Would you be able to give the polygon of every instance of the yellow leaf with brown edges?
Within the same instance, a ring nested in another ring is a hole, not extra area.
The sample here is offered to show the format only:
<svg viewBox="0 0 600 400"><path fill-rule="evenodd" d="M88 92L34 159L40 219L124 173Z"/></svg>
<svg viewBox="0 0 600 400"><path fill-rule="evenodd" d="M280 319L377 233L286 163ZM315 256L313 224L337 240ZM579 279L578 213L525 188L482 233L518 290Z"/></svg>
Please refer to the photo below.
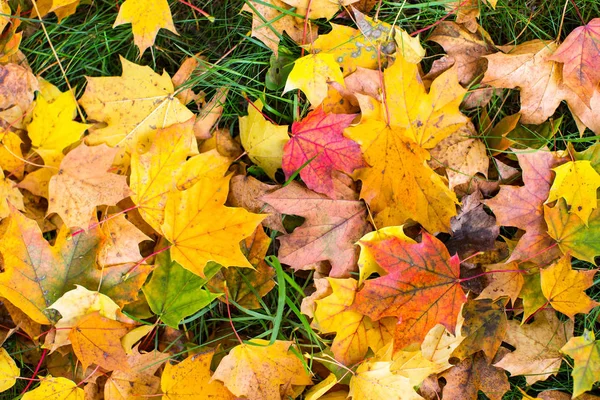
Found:
<svg viewBox="0 0 600 400"><path fill-rule="evenodd" d="M312 382L301 361L296 355L289 351L292 342L284 341L276 341L272 344L265 340L259 339L253 339L247 343L241 344L233 348L227 356L222 359L212 378L221 381L235 396L244 397L250 400L281 400L280 387L294 385L310 385Z"/></svg>
<svg viewBox="0 0 600 400"><path fill-rule="evenodd" d="M579 313L587 313L593 308L600 304L589 297L584 291L594 285L594 276L598 270L579 271L571 269L571 255L565 255L550 266L540 271L542 292L552 307L556 310L566 315L572 319Z"/></svg>

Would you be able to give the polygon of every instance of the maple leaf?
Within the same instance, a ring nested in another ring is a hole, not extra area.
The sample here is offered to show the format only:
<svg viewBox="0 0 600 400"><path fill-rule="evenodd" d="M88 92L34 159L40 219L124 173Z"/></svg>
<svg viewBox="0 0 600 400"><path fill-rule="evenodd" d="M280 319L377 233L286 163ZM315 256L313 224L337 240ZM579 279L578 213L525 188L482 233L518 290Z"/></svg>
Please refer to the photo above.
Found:
<svg viewBox="0 0 600 400"><path fill-rule="evenodd" d="M23 176L24 166L25 164L21 148L22 141L18 135L10 131L0 129L0 169L10 172L20 180Z"/></svg>
<svg viewBox="0 0 600 400"><path fill-rule="evenodd" d="M97 259L98 263L101 267L127 266L131 267L142 259L139 248L139 242L152 240L147 236L133 224L122 215L112 214L102 221L102 230L106 240L99 246Z"/></svg>
<svg viewBox="0 0 600 400"><path fill-rule="evenodd" d="M508 326L506 314L502 302L494 302L489 299L469 301L463 307L462 313L464 318L464 322L462 326L461 334L464 338L457 348L453 351L452 356L461 359L461 360L481 350L490 361L493 359L504 339Z"/></svg>
<svg viewBox="0 0 600 400"><path fill-rule="evenodd" d="M127 358L120 341L121 337L127 333L128 329L124 323L103 317L99 312L93 312L81 318L71 329L69 335L69 339L73 346L74 353L82 364L84 370L91 364L96 364L107 370L120 370L127 369Z"/></svg>
<svg viewBox="0 0 600 400"><path fill-rule="evenodd" d="M519 240L508 261L525 260L540 264L548 264L560 255L555 247L552 239L547 235L547 226L544 220L544 203L547 199L553 177L552 168L558 164L559 160L549 151L542 150L532 153L516 153L522 170L524 186L520 187L505 185L500 185L500 192L493 198L483 203L492 209L497 220L497 224L503 226L513 226L527 231Z"/></svg>
<svg viewBox="0 0 600 400"><path fill-rule="evenodd" d="M278 126L267 120L261 113L263 106L262 101L258 100L254 103L250 103L248 107L248 116L239 118L241 142L250 159L264 170L267 175L274 179L275 172L280 168L282 163L283 149L289 138L287 132L288 126Z"/></svg>
<svg viewBox="0 0 600 400"><path fill-rule="evenodd" d="M583 222L587 225L589 217L596 205L596 193L599 186L600 188L600 174L594 170L589 160L578 160L568 162L552 169L557 173L548 196L546 203L552 202L562 197L570 207L570 211L579 216Z"/></svg>
<svg viewBox="0 0 600 400"><path fill-rule="evenodd" d="M306 189L296 182L292 182L287 186L260 198L282 213L303 216L306 221L292 233L279 238L280 244L278 255L280 261L297 269L322 261L328 260L333 265L329 277L347 277L355 267L356 261L356 251L353 244L372 228L366 220L366 208L361 202L353 199L340 199L334 200Z"/></svg>
<svg viewBox="0 0 600 400"><path fill-rule="evenodd" d="M386 97L383 106L370 97L356 95L362 102L361 107L363 114L360 124L346 129L345 134L361 146L365 160L371 167L358 170L354 173L355 178L362 180L361 198L365 199L376 214L375 222L379 226L399 225L410 219L420 222L428 231L448 231L450 218L456 213L455 206L456 198L442 178L425 165L429 155L426 149L435 147L437 143L458 130L467 122L467 118L460 114L458 107L465 91L458 83L455 68L445 72L432 83L431 90L427 93L418 75L418 66L397 56L396 62L383 73Z"/></svg>
<svg viewBox="0 0 600 400"><path fill-rule="evenodd" d="M153 45L157 34L161 27L177 34L167 0L127 0L119 7L119 12L112 28L131 22L135 45L139 48L141 57L147 48Z"/></svg>
<svg viewBox="0 0 600 400"><path fill-rule="evenodd" d="M60 215L65 224L69 227L79 227L86 228L97 205L113 205L129 195L130 191L126 183L126 177L107 172L111 166L117 150L104 145L91 147L81 144L66 155L61 164L58 174L50 178L49 189L49 199L48 214L55 212Z"/></svg>
<svg viewBox="0 0 600 400"><path fill-rule="evenodd" d="M489 283L479 295L477 299L488 299L497 300L498 298L506 296L515 304L516 301L520 294L524 284L523 271L519 269L519 264L514 261L503 264L495 264L487 266L486 269L493 271L502 271L500 272L491 274L491 280Z"/></svg>
<svg viewBox="0 0 600 400"><path fill-rule="evenodd" d="M7 217L10 213L10 209L11 205L19 210L25 210L25 207L22 194L19 190L16 185L11 179L5 178L4 173L0 169L0 219Z"/></svg>
<svg viewBox="0 0 600 400"><path fill-rule="evenodd" d="M210 365L214 354L214 350L210 350L189 357L178 364L174 365L167 363L161 379L161 388L165 398L174 400L181 399L188 399L192 396L199 398L208 398L218 400L234 400L236 397L229 392L221 382L211 379L211 370Z"/></svg>
<svg viewBox="0 0 600 400"><path fill-rule="evenodd" d="M277 400L281 399L280 390L280 385L310 385L312 381L305 370L301 361L295 354L288 352L292 342L276 340L272 345L267 340L253 339L248 343L240 344L232 349L221 361L211 379L222 381L227 389L236 396L246 398L250 400Z"/></svg>
<svg viewBox="0 0 600 400"><path fill-rule="evenodd" d="M594 18L587 25L579 27L573 30L556 50L550 59L559 62L563 63L562 75L563 83L579 96L588 106L595 90L600 82L600 71L598 68L598 61L600 57L600 18Z"/></svg>
<svg viewBox="0 0 600 400"><path fill-rule="evenodd" d="M600 376L600 340L595 340L595 336L593 331L584 330L583 336L573 337L562 347L561 352L568 355L574 359L575 365L572 372L572 376L574 380L573 397L576 397L591 389L594 383L597 382Z"/></svg>
<svg viewBox="0 0 600 400"><path fill-rule="evenodd" d="M392 317L385 318L379 321L373 321L367 317L350 309L354 301L358 283L355 279L339 279L327 278L332 290L331 295L315 301L317 306L314 316L313 325L324 333L337 333L330 348L337 360L348 366L362 361L370 347L375 353L387 344L391 342L397 319Z"/></svg>
<svg viewBox="0 0 600 400"><path fill-rule="evenodd" d="M431 373L437 373L445 371L454 365L449 362L453 352L460 344L464 338L459 334L463 324L462 315L460 315L456 325L456 332L449 332L443 325L439 324L433 327L426 335L421 344L421 352L425 358L433 363L432 369Z"/></svg>
<svg viewBox="0 0 600 400"><path fill-rule="evenodd" d="M478 25L477 20L480 16L480 2L477 0L452 0L445 4L446 9L456 14L456 21L457 23L465 26L470 32L476 32ZM495 9L498 0L483 0L487 5Z"/></svg>
<svg viewBox="0 0 600 400"><path fill-rule="evenodd" d="M533 315L543 307L547 305L547 301L542 292L541 287L540 273L539 271L533 274L524 276L524 283L521 292L519 296L523 301L524 314L523 318L526 320Z"/></svg>
<svg viewBox="0 0 600 400"><path fill-rule="evenodd" d="M511 376L524 375L528 385L532 385L537 382L545 380L558 372L562 359L561 349L573 335L573 321L568 321L564 323L557 318L556 313L550 310L544 310L535 315L534 322L527 324L522 324L515 320L508 321L507 337L503 340L517 349L506 355L494 365L510 372Z"/></svg>
<svg viewBox="0 0 600 400"><path fill-rule="evenodd" d="M333 82L337 83L343 87L344 83L343 75L333 55L326 53L320 53L316 54L310 54L295 61L294 66L288 77L284 88L283 93L295 89L300 89L306 96L313 108L321 104L327 96L328 87L328 83Z"/></svg>
<svg viewBox="0 0 600 400"><path fill-rule="evenodd" d="M153 312L166 324L176 329L183 318L195 313L209 304L220 295L211 293L203 288L208 281L189 271L171 259L169 251L164 251L157 256L153 273L150 279L142 288L148 304ZM211 268L213 275L219 267Z"/></svg>
<svg viewBox="0 0 600 400"><path fill-rule="evenodd" d="M437 25L428 40L434 41L443 47L447 55L435 61L431 70L446 69L445 67L454 63L457 68L457 72L460 84L467 85L483 75L486 70L487 65L486 61L482 57L496 52L494 44L488 33L475 23L476 30L472 31L464 26L451 21L444 21Z"/></svg>
<svg viewBox="0 0 600 400"><path fill-rule="evenodd" d="M86 137L86 142L91 145L95 145L104 143L110 146L125 146L129 148L154 130L187 121L194 116L174 95L174 88L169 75L165 72L161 75L156 74L150 67L137 65L121 57L122 73L121 77L88 77L86 89L79 102L86 112L90 120L107 123L105 127L90 129L90 135Z"/></svg>
<svg viewBox="0 0 600 400"><path fill-rule="evenodd" d="M476 354L464 360L442 375L448 381L443 390L443 395L445 399L453 399L476 400L478 396L479 389L486 394L491 400L501 400L503 396L510 388L507 377L503 370L490 365L482 353L476 353Z"/></svg>
<svg viewBox="0 0 600 400"><path fill-rule="evenodd" d="M72 92L68 91L62 93L51 102L46 100L44 96L39 96L34 107L31 121L27 127L28 135L31 139L34 150L43 158L46 165L52 165L48 162L58 154L62 154L63 149L80 139L85 130L92 126L73 121L73 119L76 114L77 104L74 96Z"/></svg>
<svg viewBox="0 0 600 400"><path fill-rule="evenodd" d="M343 129L349 126L355 115L335 114L327 114L321 109L317 109L308 114L302 121L293 123L291 137L284 147L282 168L288 181L293 173L300 168L300 176L308 188L316 192L323 193L334 199L335 193L332 171L336 170L351 174L354 170L365 166L358 144L344 137L342 133Z"/></svg>
<svg viewBox="0 0 600 400"><path fill-rule="evenodd" d="M165 209L165 218L160 230L171 244L171 258L188 270L202 277L204 276L204 268L209 261L213 261L226 267L233 266L252 267L239 248L239 242L252 234L265 216L250 213L242 208L231 208L223 206L227 196L230 176L212 180L202 184L197 184L184 191L173 191L169 194Z"/></svg>
<svg viewBox="0 0 600 400"><path fill-rule="evenodd" d="M28 111L34 99L34 92L39 90L39 84L37 79L29 69L23 66L12 63L5 65L0 65L0 76L3 76L4 78L0 87L0 110L7 110L2 113L4 114L9 110L13 111L15 115L19 117L17 121L20 121ZM15 118L11 118L9 122L14 122Z"/></svg>
<svg viewBox="0 0 600 400"><path fill-rule="evenodd" d="M350 390L349 395L354 400L364 400L380 398L389 398L392 396L399 399L414 400L422 400L423 398L414 391L415 384L407 377L396 374L391 371L392 361L383 361L369 360L360 364L353 375L350 381Z"/></svg>
<svg viewBox="0 0 600 400"><path fill-rule="evenodd" d="M564 199L559 199L554 207L544 206L544 217L548 227L548 235L553 239L564 254L570 253L574 257L594 263L594 258L600 254L600 246L596 238L600 231L600 210L597 206L590 215L587 226L575 213L570 213Z"/></svg>
<svg viewBox="0 0 600 400"><path fill-rule="evenodd" d="M264 196L282 187L280 185L270 185L262 182L250 176L240 175L235 175L230 182L230 189L227 201L227 204L236 207L242 207L253 213L264 213L269 214L263 221L264 226L280 232L286 232L281 220L283 216L272 207L260 199Z"/></svg>
<svg viewBox="0 0 600 400"><path fill-rule="evenodd" d="M559 65L550 59L557 47L555 43L538 40L532 40L516 46L506 54L500 53L484 56L488 61L488 68L481 82L499 88L520 88L521 96L521 122L527 124L541 124L552 115L562 100L564 95L561 85L561 78Z"/></svg>
<svg viewBox="0 0 600 400"><path fill-rule="evenodd" d="M340 7L345 7L351 4L355 3L360 0L341 0L337 1L325 0L281 0L285 3L296 8L296 13L305 17L306 18L315 19L322 18L331 19L340 9Z"/></svg>
<svg viewBox="0 0 600 400"><path fill-rule="evenodd" d="M291 39L297 42L306 39L306 42L310 42L312 37L312 26L308 22L306 34L305 33L305 21L296 18L288 5L279 0L257 1L252 0L245 3L241 11L247 11L253 13L252 24L252 35L264 43L277 56L280 39L283 32L287 33Z"/></svg>
<svg viewBox="0 0 600 400"><path fill-rule="evenodd" d="M570 255L566 255L550 266L540 271L541 284L542 292L552 307L556 310L574 319L576 313L587 313L593 308L600 305L598 302L592 300L585 294L585 290L594 285L594 276L598 270L580 271L571 270L571 259Z"/></svg>
<svg viewBox="0 0 600 400"><path fill-rule="evenodd" d="M450 257L447 250L441 242L425 232L421 243L407 243L395 238L390 238L373 243L366 243L362 251L369 251L387 275L371 280L366 281L362 289L357 293L353 307L354 310L375 320L388 316L394 316L400 319L395 332L394 345L397 350L421 342L429 330L439 323L443 324L450 331L454 331L460 308L467 299L460 285L459 274L459 260L457 256Z"/></svg>
<svg viewBox="0 0 600 400"><path fill-rule="evenodd" d="M232 300L237 304L248 309L257 309L262 307L260 299L272 290L275 286L275 282L273 278L276 274L273 268L266 263L264 259L271 243L271 238L265 234L263 227L259 225L253 234L247 238L240 244L242 251L248 260L256 269L244 268L238 268L220 269L208 283L207 285L212 292L223 292L227 291L228 298ZM220 297L219 300L225 303L228 302L226 298Z"/></svg>
<svg viewBox="0 0 600 400"><path fill-rule="evenodd" d="M18 377L20 377L20 370L13 359L5 349L1 347L0 352L0 392L3 392L14 386Z"/></svg>
<svg viewBox="0 0 600 400"><path fill-rule="evenodd" d="M34 16L36 15L40 17L43 17L49 13L54 12L58 18L60 23L63 19L75 13L76 9L80 2L80 0L36 0L36 6L32 11Z"/></svg>
<svg viewBox="0 0 600 400"><path fill-rule="evenodd" d="M58 400L84 400L84 390L79 387L71 380L61 377L54 377L50 376L41 377L41 381L39 386L33 390L29 391L22 396L22 400L39 400L43 399Z"/></svg>

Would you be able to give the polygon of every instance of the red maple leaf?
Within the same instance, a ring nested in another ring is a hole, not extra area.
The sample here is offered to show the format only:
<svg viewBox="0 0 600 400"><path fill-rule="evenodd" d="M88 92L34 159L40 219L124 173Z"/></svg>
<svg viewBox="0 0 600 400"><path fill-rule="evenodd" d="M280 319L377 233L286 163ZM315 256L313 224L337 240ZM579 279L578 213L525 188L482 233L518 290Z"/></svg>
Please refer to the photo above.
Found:
<svg viewBox="0 0 600 400"><path fill-rule="evenodd" d="M353 307L356 311L368 316L374 320L389 316L399 317L394 339L394 349L401 349L416 343L421 343L428 332L437 324L443 324L450 332L454 332L457 319L461 306L468 300L460 285L460 261L457 255L451 257L443 243L431 235L424 233L421 243L408 243L394 237L376 242L362 242L363 247L367 249L388 275L367 281L362 289L357 293Z"/></svg>
<svg viewBox="0 0 600 400"><path fill-rule="evenodd" d="M291 138L284 148L282 167L287 179L297 170L303 167L300 171L300 175L307 187L317 192L325 194L331 198L335 198L335 194L332 176L332 171L337 170L350 174L356 169L366 166L362 158L360 147L357 143L343 136L343 129L349 126L355 116L347 114L327 114L320 108L310 112L301 122L295 122L292 126Z"/></svg>

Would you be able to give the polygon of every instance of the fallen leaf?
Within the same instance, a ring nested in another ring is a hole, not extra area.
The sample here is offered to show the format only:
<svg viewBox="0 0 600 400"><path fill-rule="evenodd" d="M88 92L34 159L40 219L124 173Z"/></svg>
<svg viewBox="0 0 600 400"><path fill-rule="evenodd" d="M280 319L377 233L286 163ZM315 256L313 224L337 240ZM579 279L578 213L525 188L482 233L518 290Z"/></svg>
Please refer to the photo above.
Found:
<svg viewBox="0 0 600 400"><path fill-rule="evenodd" d="M369 251L381 267L388 273L384 276L366 281L362 289L357 292L353 310L377 320L389 316L399 317L400 321L396 328L394 340L394 349L401 349L422 342L428 331L440 322L449 330L453 332L461 306L467 299L460 286L459 273L459 261L457 256L451 257L441 242L431 235L424 232L421 243L407 243L396 238L391 238L376 242L364 244L363 251Z"/></svg>
<svg viewBox="0 0 600 400"><path fill-rule="evenodd" d="M366 209L362 203L353 199L342 199L334 200L306 189L295 181L287 186L260 198L281 213L297 215L305 218L304 224L297 228L292 233L279 238L280 246L278 254L279 259L282 263L287 264L298 270L320 261L328 260L333 265L329 276L339 278L348 276L355 268L357 257L356 249L353 244L372 228L366 220Z"/></svg>
<svg viewBox="0 0 600 400"><path fill-rule="evenodd" d="M280 232L286 232L281 220L283 216L260 198L280 188L280 185L270 185L262 182L250 176L244 175L235 175L230 182L230 189L227 201L228 206L241 207L253 213L264 213L269 215L263 221L264 226Z"/></svg>
<svg viewBox="0 0 600 400"><path fill-rule="evenodd" d="M304 119L292 125L291 139L284 145L282 166L287 181L298 170L303 181L308 188L316 192L325 194L331 198L335 198L334 184L332 174L334 170L340 171L350 174L356 169L365 166L358 144L342 136L343 129L349 126L355 116L342 114L326 114L322 109L317 109L308 114Z"/></svg>
<svg viewBox="0 0 600 400"><path fill-rule="evenodd" d="M523 287L519 296L523 301L524 320L528 319L546 305L547 301L542 292L540 275L539 271L529 275L525 275Z"/></svg>
<svg viewBox="0 0 600 400"><path fill-rule="evenodd" d="M82 364L84 370L91 364L96 364L107 370L127 370L127 357L119 339L126 334L128 330L123 323L103 317L99 312L93 312L81 318L71 329L69 335L69 339L73 346L73 350L78 359Z"/></svg>
<svg viewBox="0 0 600 400"><path fill-rule="evenodd" d="M172 17L168 2L165 0L127 0L120 5L119 12L112 28L131 22L135 45L140 49L140 56L142 56L147 48L153 45L158 31L163 28L177 34Z"/></svg>
<svg viewBox="0 0 600 400"><path fill-rule="evenodd" d="M315 400L320 399L337 383L337 379L335 374L331 373L323 380L309 389L305 394L304 397L307 400Z"/></svg>
<svg viewBox="0 0 600 400"><path fill-rule="evenodd" d="M331 19L340 9L340 7L345 7L357 2L359 0L341 0L337 1L325 0L281 0L285 3L296 8L296 13L308 19L315 19L322 18Z"/></svg>
<svg viewBox="0 0 600 400"><path fill-rule="evenodd" d="M600 176L591 165L590 161L581 160L571 161L554 168L556 175L548 196L547 203L557 200L559 198L564 198L569 207L569 211L579 216L583 222L587 225L590 214L596 208L597 198L596 193L599 186L600 188Z"/></svg>
<svg viewBox="0 0 600 400"><path fill-rule="evenodd" d="M37 79L28 68L17 64L10 63L6 65L0 65L0 74L3 78L0 87L0 109L3 110L13 109L17 115L22 116L27 113L34 99L34 92L39 90L39 84ZM10 119L9 123L15 122Z"/></svg>
<svg viewBox="0 0 600 400"><path fill-rule="evenodd" d="M7 178L5 178L4 173L0 169L0 219L6 218L10 213L10 208L11 206L19 210L25 210L25 207L22 193L19 190L15 182Z"/></svg>
<svg viewBox="0 0 600 400"><path fill-rule="evenodd" d="M463 321L460 314L456 326L456 333L449 332L443 325L439 324L434 326L426 335L421 345L421 351L424 357L433 363L432 373L440 373L454 366L450 362L451 356L453 352L460 344L464 338L460 334Z"/></svg>
<svg viewBox="0 0 600 400"><path fill-rule="evenodd" d="M240 136L243 147L252 161L258 165L273 179L276 171L282 166L283 149L289 138L287 132L288 126L278 126L267 120L262 113L263 106L262 101L258 100L254 103L249 102L248 111L248 116L239 118L240 130Z"/></svg>
<svg viewBox="0 0 600 400"><path fill-rule="evenodd" d="M136 263L140 262L143 258L140 253L139 243L151 239L147 236L133 224L122 215L112 214L102 221L102 230L106 239L99 247L97 260L99 266L104 267L126 266L133 267Z"/></svg>
<svg viewBox="0 0 600 400"><path fill-rule="evenodd" d="M487 299L496 300L502 297L508 297L514 306L520 294L524 284L523 271L519 268L519 264L513 260L512 262L489 265L485 268L489 271L500 271L489 275L490 282L479 295L476 299Z"/></svg>
<svg viewBox="0 0 600 400"><path fill-rule="evenodd" d="M349 395L354 400L365 400L394 397L409 400L422 400L423 398L414 391L413 386L408 378L392 373L390 369L392 362L372 361L366 361L360 364L350 381L350 390Z"/></svg>
<svg viewBox="0 0 600 400"><path fill-rule="evenodd" d="M451 356L462 360L480 351L484 353L488 360L493 360L506 334L508 323L503 302L495 302L489 299L468 301L463 307L462 314L464 318L464 322L462 326L461 334L464 338L459 345L453 352Z"/></svg>
<svg viewBox="0 0 600 400"><path fill-rule="evenodd" d="M49 189L49 201L48 214L57 213L68 227L78 227L86 229L94 211L97 205L114 205L131 193L126 183L126 177L108 173L117 150L104 145L91 147L81 144L66 155L61 164L58 174L50 178Z"/></svg>
<svg viewBox="0 0 600 400"><path fill-rule="evenodd" d="M0 392L4 392L14 386L18 377L20 377L20 370L13 359L10 355L5 348L0 348Z"/></svg>
<svg viewBox="0 0 600 400"><path fill-rule="evenodd" d="M550 266L540 271L542 292L552 307L556 310L574 319L576 313L588 313L593 308L600 304L590 298L585 294L585 290L594 285L594 276L598 270L579 271L571 269L571 259L570 255L565 255Z"/></svg>
<svg viewBox="0 0 600 400"><path fill-rule="evenodd" d="M24 394L22 398L24 400L84 400L84 390L79 387L72 381L68 379L60 377L55 378L49 375L45 377L41 377L40 385L36 388Z"/></svg>
<svg viewBox="0 0 600 400"><path fill-rule="evenodd" d="M509 320L507 335L504 341L517 349L504 356L495 366L506 370L511 373L511 376L524 375L528 386L537 382L542 381L558 373L562 360L561 349L573 335L573 321L568 321L563 323L557 318L556 313L551 310L543 310L536 314L532 323L520 323L516 320Z"/></svg>
<svg viewBox="0 0 600 400"><path fill-rule="evenodd" d="M578 27L571 32L550 58L551 60L563 63L562 74L562 82L579 97L588 106L595 90L600 82L600 71L598 68L598 62L600 59L600 48L598 44L600 40L600 18L593 18L587 25Z"/></svg>
<svg viewBox="0 0 600 400"><path fill-rule="evenodd" d="M344 80L342 72L333 55L326 53L319 53L315 54L310 54L295 61L294 66L288 77L283 92L284 93L294 89L300 89L306 96L310 104L315 108L322 103L327 96L328 86L328 82L335 82L344 87Z"/></svg>
<svg viewBox="0 0 600 400"><path fill-rule="evenodd" d="M481 352L476 354L462 361L454 367L442 375L446 379L447 383L443 390L443 398L450 400L476 400L478 397L478 391L483 391L490 400L501 400L503 396L510 388L507 377L504 371L489 364L485 357Z"/></svg>
<svg viewBox="0 0 600 400"><path fill-rule="evenodd" d="M175 91L170 76L165 72L160 76L147 66L141 66L128 61L121 57L122 73L121 77L88 77L86 89L79 102L86 112L89 120L107 123L105 127L90 129L90 135L86 137L86 142L91 145L95 145L104 143L110 146L117 146L131 148L139 141L155 130L186 121L195 116L173 95ZM142 8L147 7L145 2Z"/></svg>
<svg viewBox="0 0 600 400"><path fill-rule="evenodd" d="M595 336L593 331L584 330L583 336L573 337L562 347L561 352L573 358L575 362L574 368L571 373L574 381L573 393L573 397L576 397L591 389L594 383L597 382L600 376L600 340L595 340Z"/></svg>
<svg viewBox="0 0 600 400"><path fill-rule="evenodd" d="M241 344L233 348L226 357L222 359L214 374L212 379L222 381L227 389L237 397L243 396L250 400L281 400L280 389L281 385L310 385L312 382L301 361L297 356L289 351L292 342L282 341L276 341L272 344L265 340L253 339L247 343Z"/></svg>
<svg viewBox="0 0 600 400"><path fill-rule="evenodd" d="M21 148L22 141L18 135L10 131L6 130L0 128L0 169L4 170L15 175L18 179L22 179L25 164Z"/></svg>
<svg viewBox="0 0 600 400"><path fill-rule="evenodd" d="M392 341L393 334L397 319L392 317L384 318L379 321L373 321L368 317L351 310L354 301L358 282L354 279L341 279L327 278L333 292L326 297L316 300L316 309L314 316L313 325L323 333L337 333L330 348L336 360L348 366L358 363L365 357L369 348L376 352Z"/></svg>

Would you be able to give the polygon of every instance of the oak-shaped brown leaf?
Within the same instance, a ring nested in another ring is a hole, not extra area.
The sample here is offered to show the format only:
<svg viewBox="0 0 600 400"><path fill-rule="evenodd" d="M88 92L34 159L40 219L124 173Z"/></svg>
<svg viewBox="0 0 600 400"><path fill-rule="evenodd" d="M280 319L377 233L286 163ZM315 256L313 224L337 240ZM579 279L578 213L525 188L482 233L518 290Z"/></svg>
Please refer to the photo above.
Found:
<svg viewBox="0 0 600 400"><path fill-rule="evenodd" d="M545 42L541 40L532 40L516 46L507 53L497 53L485 56L488 61L488 68L482 82L497 88L519 88L521 103L521 122L527 124L540 124L547 120L554 112L562 100L564 95L561 85L560 65L550 59L557 45L552 42Z"/></svg>
<svg viewBox="0 0 600 400"><path fill-rule="evenodd" d="M451 355L461 360L481 350L490 361L493 359L505 336L508 327L506 314L502 302L494 302L488 299L470 301L465 304L462 311L464 322L461 330L461 334L464 338L460 344Z"/></svg>
<svg viewBox="0 0 600 400"><path fill-rule="evenodd" d="M595 90L600 82L600 18L594 18L587 25L579 27L573 30L556 50L550 59L556 61L563 63L563 83L578 95L588 106Z"/></svg>
<svg viewBox="0 0 600 400"><path fill-rule="evenodd" d="M478 397L478 391L481 390L492 400L501 400L503 395L510 389L507 377L503 369L490 365L485 356L480 352L462 361L457 365L442 375L448 381L443 390L443 398L447 400L476 400Z"/></svg>
<svg viewBox="0 0 600 400"><path fill-rule="evenodd" d="M543 310L536 314L532 323L521 324L516 320L509 321L507 335L504 341L516 348L516 350L504 356L495 366L502 368L510 372L511 376L524 375L528 385L532 385L538 381L542 381L557 373L561 364L563 357L560 350L573 335L573 321L561 322L557 317L555 312L551 310Z"/></svg>
<svg viewBox="0 0 600 400"><path fill-rule="evenodd" d="M253 213L264 213L269 214L263 221L263 225L271 229L282 232L286 232L281 220L281 214L276 211L273 207L265 203L261 198L262 196L272 192L280 188L280 185L270 185L262 182L250 176L242 175L237 175L232 178L230 182L230 189L227 201L227 204L236 207L242 207Z"/></svg>
<svg viewBox="0 0 600 400"><path fill-rule="evenodd" d="M48 213L58 213L68 227L75 227L86 228L97 205L113 205L130 194L125 177L108 172L111 167L114 158L118 150L112 149L105 145L91 147L81 144L66 155L61 164L58 174L51 178L49 186L49 202Z"/></svg>
<svg viewBox="0 0 600 400"><path fill-rule="evenodd" d="M362 158L360 147L357 143L343 136L343 129L349 126L355 116L351 114L327 114L319 108L309 113L303 120L293 123L291 137L284 147L282 167L287 179L295 172L300 169L300 176L309 189L325 194L333 199L336 194L332 174L334 170L341 171L350 174L356 169L366 166Z"/></svg>
<svg viewBox="0 0 600 400"><path fill-rule="evenodd" d="M295 181L291 184L261 198L281 213L297 215L305 218L305 222L292 233L279 238L280 243L279 256L280 261L291 266L295 269L300 269L320 261L328 260L332 266L330 277L348 277L351 272L356 269L357 252L354 243L366 233L372 229L366 219L366 208L362 202L351 199L340 199L334 200L305 188Z"/></svg>
<svg viewBox="0 0 600 400"><path fill-rule="evenodd" d="M243 253L255 269L234 267L225 269L220 269L214 277L207 283L207 287L213 292L223 292L227 291L228 297L222 296L218 299L226 304L229 298L243 307L250 309L256 309L261 307L260 299L272 290L275 286L275 282L273 279L276 273L273 268L264 261L266 254L271 243L270 237L265 234L263 227L260 224L253 234L242 241L240 245Z"/></svg>
<svg viewBox="0 0 600 400"><path fill-rule="evenodd" d="M477 24L477 28L473 33L462 25L449 21L442 21L435 29L429 39L441 45L447 54L442 59L434 61L434 65L432 69L436 68L436 63L446 65L452 65L448 60L452 59L457 68L458 77L461 84L466 85L470 84L474 79L482 77L487 65L486 60L481 57L494 53L496 50L493 41L487 32Z"/></svg>
<svg viewBox="0 0 600 400"><path fill-rule="evenodd" d="M288 350L293 342L281 341L276 341L271 345L267 340L254 339L249 342L234 347L226 357L222 359L212 378L221 381L234 395L252 400L281 400L280 386L301 385L307 385L311 384L310 376L306 372L300 359Z"/></svg>
<svg viewBox="0 0 600 400"><path fill-rule="evenodd" d="M554 172L550 170L560 162L553 154L547 151L542 150L532 153L518 153L517 157L522 170L524 186L520 187L509 185L502 185L499 194L484 203L493 210L499 226L513 226L527 231L520 239L508 261L527 260L540 264L548 264L560 255L560 251L553 245L554 241L547 233L547 226L544 220L544 203L548 196Z"/></svg>
<svg viewBox="0 0 600 400"><path fill-rule="evenodd" d="M128 327L123 323L101 316L99 312L95 312L85 316L78 321L76 325L71 328L69 335L69 339L73 346L73 350L85 370L91 364L96 364L108 370L128 369L127 364L127 356L121 343L120 338L128 332Z"/></svg>
<svg viewBox="0 0 600 400"><path fill-rule="evenodd" d="M401 349L414 344L420 344L430 329L440 322L453 333L460 309L467 299L460 285L459 272L459 260L456 255L451 258L443 243L425 232L421 243L408 243L393 237L379 241L364 244L363 251L369 251L387 275L366 281L362 289L357 293L353 309L376 320L389 316L394 316L400 319L395 332L394 345L395 349Z"/></svg>

